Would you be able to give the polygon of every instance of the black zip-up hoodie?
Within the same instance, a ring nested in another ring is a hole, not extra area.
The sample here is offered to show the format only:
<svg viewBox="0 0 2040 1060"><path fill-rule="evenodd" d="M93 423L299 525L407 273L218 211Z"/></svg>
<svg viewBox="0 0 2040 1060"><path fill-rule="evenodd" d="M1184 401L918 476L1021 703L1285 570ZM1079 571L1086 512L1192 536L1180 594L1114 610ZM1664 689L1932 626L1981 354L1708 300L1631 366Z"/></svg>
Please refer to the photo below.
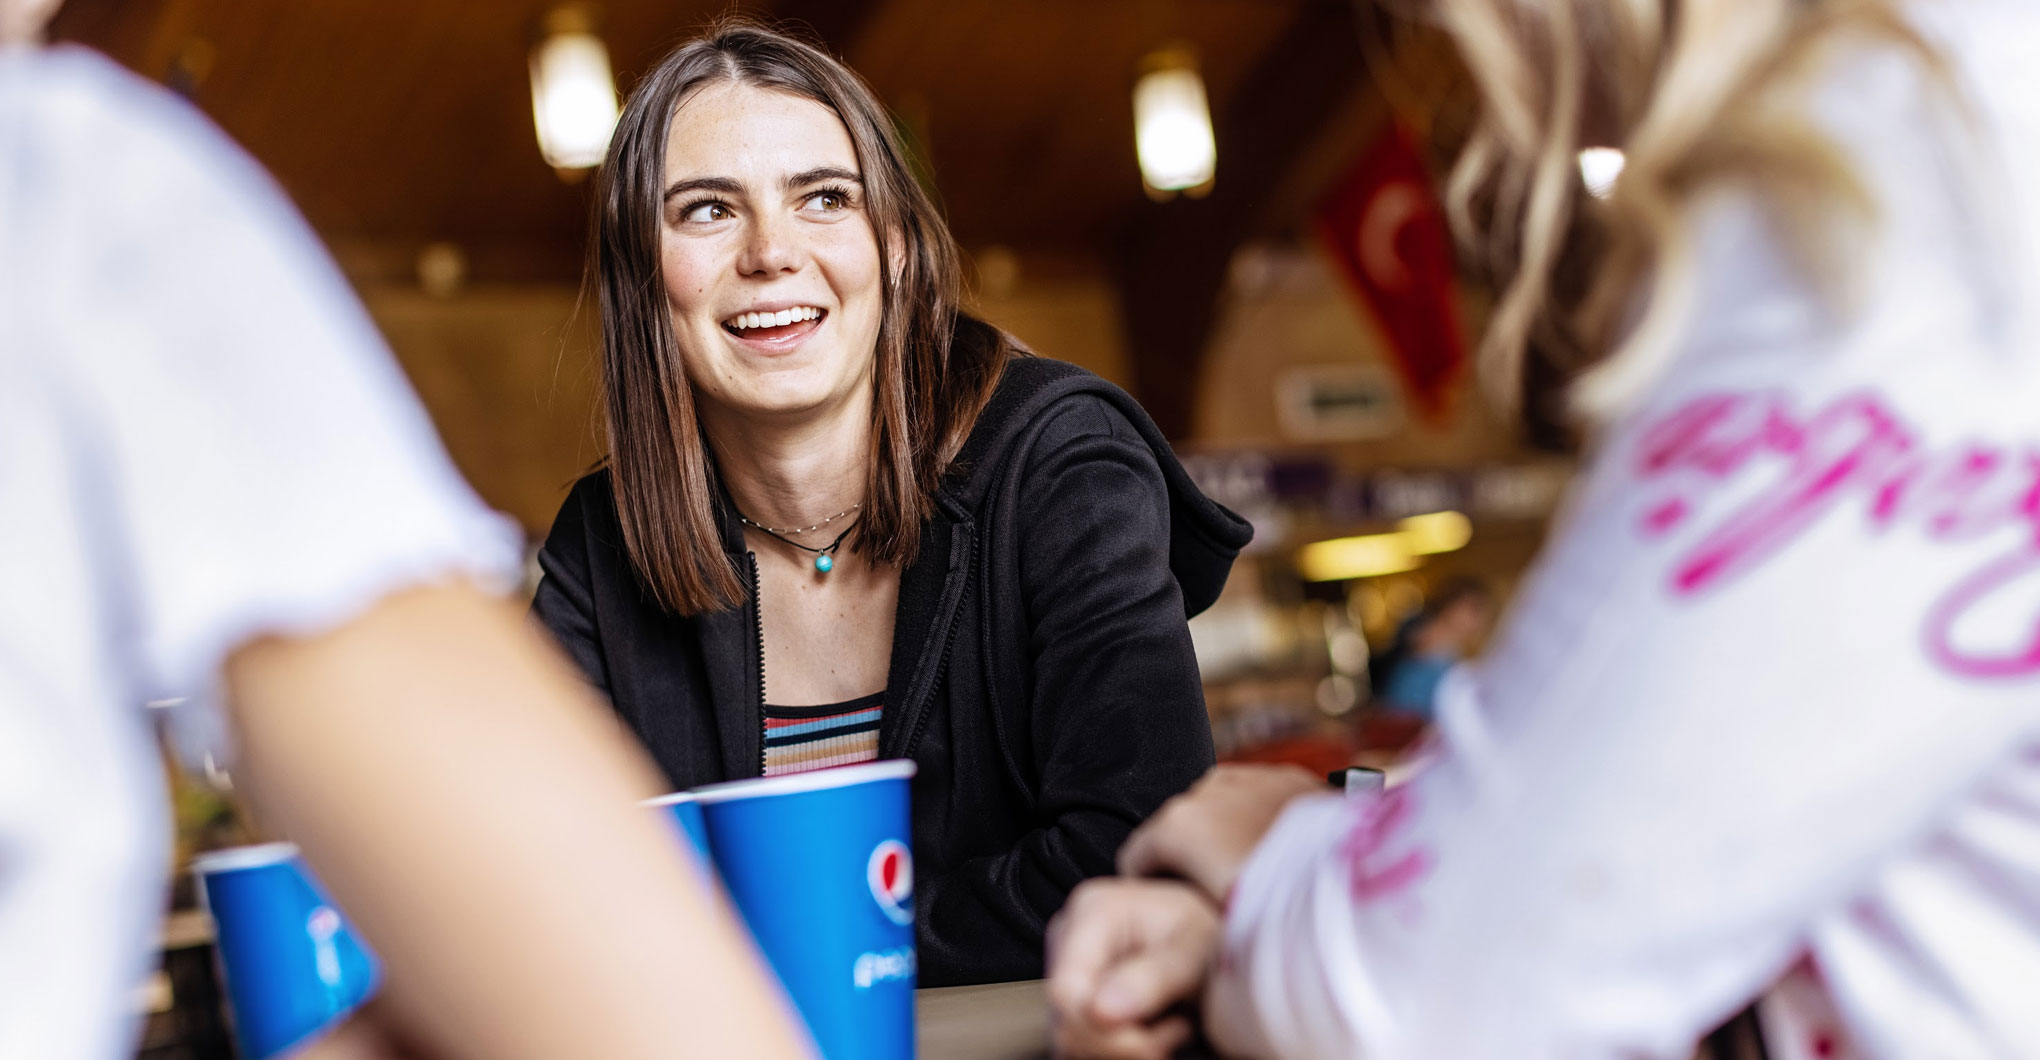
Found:
<svg viewBox="0 0 2040 1060"><path fill-rule="evenodd" d="M880 757L914 759L913 828L920 982L932 986L1040 977L1044 926L1079 881L1111 871L1116 850L1134 826L1211 766L1213 750L1186 619L1213 603L1252 528L1198 491L1151 421L1126 393L1074 365L1016 356L941 488L918 554L902 573L892 655L880 732ZM762 713L755 570L733 512L723 504L725 549L753 589L743 607L687 618L653 604L627 559L606 469L577 482L538 557L544 573L533 609L628 722L678 789L762 773Z"/></svg>

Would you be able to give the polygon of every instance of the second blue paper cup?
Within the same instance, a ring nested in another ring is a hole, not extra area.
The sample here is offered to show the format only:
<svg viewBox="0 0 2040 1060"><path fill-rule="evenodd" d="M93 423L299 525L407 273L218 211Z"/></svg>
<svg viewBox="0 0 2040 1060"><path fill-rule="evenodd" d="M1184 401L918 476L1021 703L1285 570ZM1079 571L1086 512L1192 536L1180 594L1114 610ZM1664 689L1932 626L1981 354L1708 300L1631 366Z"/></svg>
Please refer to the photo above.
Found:
<svg viewBox="0 0 2040 1060"><path fill-rule="evenodd" d="M215 948L224 978L239 1053L248 1060L264 1060L285 1055L321 1033L372 996L379 985L379 964L313 879L290 843L273 843L200 855L193 863L205 904L215 924Z"/></svg>
<svg viewBox="0 0 2040 1060"><path fill-rule="evenodd" d="M695 789L713 859L732 899L803 1018L825 1060L911 1060L915 1053L914 989L917 984L908 784L916 769L912 761L886 761L785 776L731 782Z"/></svg>

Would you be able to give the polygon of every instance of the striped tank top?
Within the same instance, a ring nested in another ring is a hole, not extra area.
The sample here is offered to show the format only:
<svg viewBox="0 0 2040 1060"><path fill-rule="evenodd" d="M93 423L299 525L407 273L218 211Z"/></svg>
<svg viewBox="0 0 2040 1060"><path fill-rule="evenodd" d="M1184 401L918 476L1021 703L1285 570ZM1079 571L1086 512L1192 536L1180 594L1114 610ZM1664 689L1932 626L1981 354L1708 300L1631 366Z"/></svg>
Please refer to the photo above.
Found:
<svg viewBox="0 0 2040 1060"><path fill-rule="evenodd" d="M878 739L884 692L880 692L837 704L803 707L764 706L764 776L772 776L873 761L878 757Z"/></svg>

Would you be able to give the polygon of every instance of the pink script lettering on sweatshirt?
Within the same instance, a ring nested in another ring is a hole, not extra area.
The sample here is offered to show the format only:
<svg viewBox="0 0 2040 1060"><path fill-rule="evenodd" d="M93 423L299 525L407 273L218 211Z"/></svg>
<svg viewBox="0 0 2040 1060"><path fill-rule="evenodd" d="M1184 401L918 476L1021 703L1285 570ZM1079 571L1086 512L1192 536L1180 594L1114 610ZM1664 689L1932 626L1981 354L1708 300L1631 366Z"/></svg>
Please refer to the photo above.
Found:
<svg viewBox="0 0 2040 1060"><path fill-rule="evenodd" d="M1741 481L1759 484L1712 523L1674 563L1670 584L1678 595L1695 595L1719 587L1771 560L1828 514L1851 509L1863 518L1866 531L1880 533L1909 528L1940 546L1973 542L2011 527L2020 531L2010 546L1944 591L1925 618L1924 647L1935 664L1967 678L2009 678L2040 672L2040 614L2022 647L2003 652L1959 647L1951 634L1963 617L2040 570L2040 448L2029 442L1968 441L1941 447L1927 446L1881 394L1865 390L1845 394L1802 415L1784 392L1715 392L1692 399L1644 427L1635 457L1639 477L1663 490L1643 512L1641 531L1658 538L1692 520L1709 494Z"/></svg>

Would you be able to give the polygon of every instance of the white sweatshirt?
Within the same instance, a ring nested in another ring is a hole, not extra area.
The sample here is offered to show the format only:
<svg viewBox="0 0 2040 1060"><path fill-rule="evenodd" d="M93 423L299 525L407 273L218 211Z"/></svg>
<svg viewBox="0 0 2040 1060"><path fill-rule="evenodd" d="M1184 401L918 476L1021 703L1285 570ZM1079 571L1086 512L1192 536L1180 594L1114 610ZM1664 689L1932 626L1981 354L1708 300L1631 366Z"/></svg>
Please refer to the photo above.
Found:
<svg viewBox="0 0 2040 1060"><path fill-rule="evenodd" d="M518 533L463 484L373 326L301 219L262 171L186 102L86 51L0 47L0 1059L107 1060L133 1056L141 1015L130 999L152 966L168 868L169 816L145 700L189 696L174 720L179 730L206 734L221 664L237 646L266 633L312 633L340 626L393 590L465 574L502 579L517 571Z"/></svg>
<svg viewBox="0 0 2040 1060"><path fill-rule="evenodd" d="M1885 51L1840 60L1810 106L1880 205L1849 311L1836 311L1808 286L1759 205L1731 189L1712 195L1697 219L1698 299L1676 359L1639 404L1609 429L1488 657L1446 679L1435 765L1374 802L1318 797L1291 807L1250 860L1232 899L1213 1021L1217 1036L1267 1056L1412 1058L1685 1057L1707 1029L1792 972L1765 1015L1773 1056L1919 1058L2040 1056L2040 347L2028 317L2040 303L2032 261L2040 179L2040 10L2025 2L1973 0L1919 8L1920 23L1949 58L1969 116L1957 119L1912 62Z"/></svg>

